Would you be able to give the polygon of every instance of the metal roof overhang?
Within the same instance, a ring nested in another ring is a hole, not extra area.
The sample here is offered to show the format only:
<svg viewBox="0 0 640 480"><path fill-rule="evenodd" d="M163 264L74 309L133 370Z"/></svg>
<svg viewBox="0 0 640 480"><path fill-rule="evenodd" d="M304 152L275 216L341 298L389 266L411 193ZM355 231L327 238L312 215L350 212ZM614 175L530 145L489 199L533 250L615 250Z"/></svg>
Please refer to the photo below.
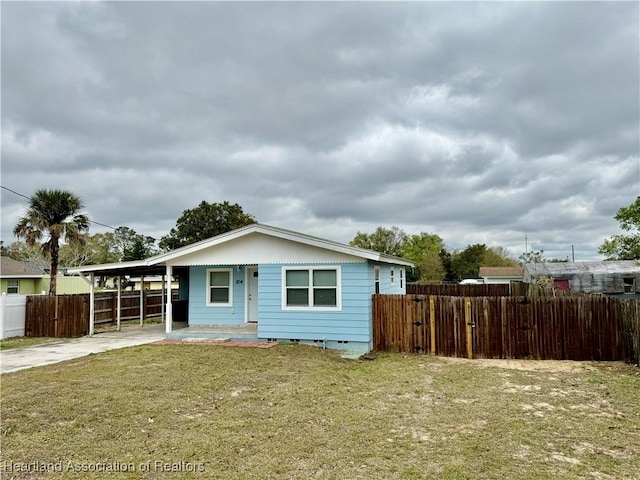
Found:
<svg viewBox="0 0 640 480"><path fill-rule="evenodd" d="M148 265L143 262L124 262L115 264L91 265L68 268L67 272L71 274L77 274L84 275L93 274L99 276L123 276L127 275L132 276L162 275L166 274L166 267L164 263ZM180 275L187 272L187 267L173 267L173 275Z"/></svg>

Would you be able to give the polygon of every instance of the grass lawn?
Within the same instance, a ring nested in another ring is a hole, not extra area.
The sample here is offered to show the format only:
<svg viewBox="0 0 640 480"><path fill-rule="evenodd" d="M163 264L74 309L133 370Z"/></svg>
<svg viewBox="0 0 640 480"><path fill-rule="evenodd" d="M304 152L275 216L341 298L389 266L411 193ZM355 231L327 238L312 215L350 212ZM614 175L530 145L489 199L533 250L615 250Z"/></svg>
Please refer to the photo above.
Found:
<svg viewBox="0 0 640 480"><path fill-rule="evenodd" d="M59 364L2 375L2 478L123 478L424 479L640 479L640 370L618 363L482 361L385 354L372 361L350 361L339 358L334 352L298 345L281 345L270 349L193 345L148 345L103 353Z"/></svg>
<svg viewBox="0 0 640 480"><path fill-rule="evenodd" d="M55 342L63 342L67 340L65 338L43 337L13 337L1 340L0 341L0 350L4 350L16 348L19 348L37 345Z"/></svg>

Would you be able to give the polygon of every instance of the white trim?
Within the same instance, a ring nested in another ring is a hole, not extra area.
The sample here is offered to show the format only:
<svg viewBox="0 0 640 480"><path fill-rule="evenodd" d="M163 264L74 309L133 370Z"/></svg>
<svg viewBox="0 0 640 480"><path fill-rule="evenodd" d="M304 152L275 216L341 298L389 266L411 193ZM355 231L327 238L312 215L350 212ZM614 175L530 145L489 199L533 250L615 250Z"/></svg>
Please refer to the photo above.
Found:
<svg viewBox="0 0 640 480"><path fill-rule="evenodd" d="M636 278L632 276L628 277L623 277L623 293L626 294L635 294L636 292ZM632 282L628 283L629 279Z"/></svg>
<svg viewBox="0 0 640 480"><path fill-rule="evenodd" d="M122 306L121 301L122 297L121 293L122 289L121 282L121 278L119 275L117 278L117 321L117 331L121 331L121 309L122 311L121 304ZM164 304L164 299L162 299L162 300Z"/></svg>
<svg viewBox="0 0 640 480"><path fill-rule="evenodd" d="M245 272L244 279L245 299L244 314L244 321L247 325L249 323L256 324L257 320L252 322L249 318L249 303L250 287L251 277L250 272L259 272L259 265L246 265L244 268ZM256 319L257 317L257 311L256 313Z"/></svg>
<svg viewBox="0 0 640 480"><path fill-rule="evenodd" d="M67 267L67 273L74 274L80 274L84 272L90 272L95 271L123 269L128 268L145 267L151 265L148 261L155 257L151 257L150 259L144 260L129 261L116 263L101 264L93 265L89 265L74 267Z"/></svg>
<svg viewBox="0 0 640 480"><path fill-rule="evenodd" d="M375 265L374 268L374 292L375 294L379 294L381 290L381 270L379 265ZM376 287L377 284L377 289Z"/></svg>
<svg viewBox="0 0 640 480"><path fill-rule="evenodd" d="M171 282L173 273L171 265L166 265L166 276L170 284L168 289L166 289L166 318L165 333L169 335L172 331L173 318L172 297L172 293Z"/></svg>
<svg viewBox="0 0 640 480"><path fill-rule="evenodd" d="M5 292L9 295L19 294L20 292L20 279L7 279L7 292ZM10 292L9 289L11 288L15 288L17 290L14 292ZM16 282L16 284L14 285L10 285L10 282Z"/></svg>
<svg viewBox="0 0 640 480"><path fill-rule="evenodd" d="M406 266L413 266L413 263L401 258L392 256L369 250L359 248L340 243L266 225L258 224L253 224L248 226L225 233L169 252L156 255L143 260L97 265L90 265L68 268L67 272L72 274L146 267L157 265L179 266L181 258L196 252L228 242L238 238L257 233L335 252L366 260L395 265ZM188 263L184 265L190 266L194 264Z"/></svg>
<svg viewBox="0 0 640 480"><path fill-rule="evenodd" d="M251 266L245 266L244 269L244 323L246 324L248 323L249 309L249 278L248 271Z"/></svg>
<svg viewBox="0 0 640 480"><path fill-rule="evenodd" d="M206 271L206 303L205 303L207 307L228 307L233 306L233 295L234 273L233 268L207 268ZM210 292L211 288L215 288L210 285L210 272L227 272L229 275L229 283L228 302L223 303L215 302L210 302Z"/></svg>
<svg viewBox="0 0 640 480"><path fill-rule="evenodd" d="M259 233L316 247L370 260L409 266L413 266L413 264L401 258L387 255L374 251L354 247L344 244L266 225L258 224L254 224L238 229L165 253L146 259L146 265L152 265L167 261L175 260L180 257L254 233Z"/></svg>
<svg viewBox="0 0 640 480"><path fill-rule="evenodd" d="M90 273L90 297L89 326L89 334L90 336L94 335L95 329L95 280L94 273Z"/></svg>
<svg viewBox="0 0 640 480"><path fill-rule="evenodd" d="M337 265L314 265L312 266L283 266L281 269L281 307L283 311L306 311L310 312L325 311L342 311L342 293L341 266ZM312 272L315 270L336 270L336 306L313 306L313 281ZM309 283L308 287L309 295L309 306L287 306L287 299L286 271L309 271Z"/></svg>

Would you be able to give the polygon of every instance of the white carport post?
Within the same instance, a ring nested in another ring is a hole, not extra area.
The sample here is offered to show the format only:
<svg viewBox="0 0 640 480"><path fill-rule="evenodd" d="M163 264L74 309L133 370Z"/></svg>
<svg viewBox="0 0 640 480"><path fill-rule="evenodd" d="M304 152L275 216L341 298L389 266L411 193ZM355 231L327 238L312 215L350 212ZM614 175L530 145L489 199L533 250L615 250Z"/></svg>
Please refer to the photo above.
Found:
<svg viewBox="0 0 640 480"><path fill-rule="evenodd" d="M143 327L144 305L144 275L141 275L140 280L141 285L140 294L140 326Z"/></svg>
<svg viewBox="0 0 640 480"><path fill-rule="evenodd" d="M119 275L117 278L117 331L121 331L121 278Z"/></svg>
<svg viewBox="0 0 640 480"><path fill-rule="evenodd" d="M169 288L167 288L166 297L166 324L165 331L168 335L172 330L172 287L171 289L172 282L172 266L167 264L166 267L166 274L167 280L169 284Z"/></svg>
<svg viewBox="0 0 640 480"><path fill-rule="evenodd" d="M165 316L165 305L164 301L165 295L165 276L163 273L162 277L161 298L161 321L164 322L166 321Z"/></svg>
<svg viewBox="0 0 640 480"><path fill-rule="evenodd" d="M95 294L94 289L95 291L94 273L90 273L90 300L89 323L89 334L90 336L94 335L95 315Z"/></svg>

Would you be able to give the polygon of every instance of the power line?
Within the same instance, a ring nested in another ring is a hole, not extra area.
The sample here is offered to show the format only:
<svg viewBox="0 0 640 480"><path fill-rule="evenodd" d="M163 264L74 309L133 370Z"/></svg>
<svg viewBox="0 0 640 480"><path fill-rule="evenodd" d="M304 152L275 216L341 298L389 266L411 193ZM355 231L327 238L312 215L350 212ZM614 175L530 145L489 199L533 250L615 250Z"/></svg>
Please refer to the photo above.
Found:
<svg viewBox="0 0 640 480"><path fill-rule="evenodd" d="M7 187L0 185L0 189L1 188L24 198L29 199L31 198L27 196L13 190Z"/></svg>
<svg viewBox="0 0 640 480"><path fill-rule="evenodd" d="M2 185L0 185L0 189L1 188L10 192L16 195L24 198L30 200L30 197L27 196ZM116 227L115 227L108 225L92 220L88 219L90 223L98 225L115 230L116 230Z"/></svg>

